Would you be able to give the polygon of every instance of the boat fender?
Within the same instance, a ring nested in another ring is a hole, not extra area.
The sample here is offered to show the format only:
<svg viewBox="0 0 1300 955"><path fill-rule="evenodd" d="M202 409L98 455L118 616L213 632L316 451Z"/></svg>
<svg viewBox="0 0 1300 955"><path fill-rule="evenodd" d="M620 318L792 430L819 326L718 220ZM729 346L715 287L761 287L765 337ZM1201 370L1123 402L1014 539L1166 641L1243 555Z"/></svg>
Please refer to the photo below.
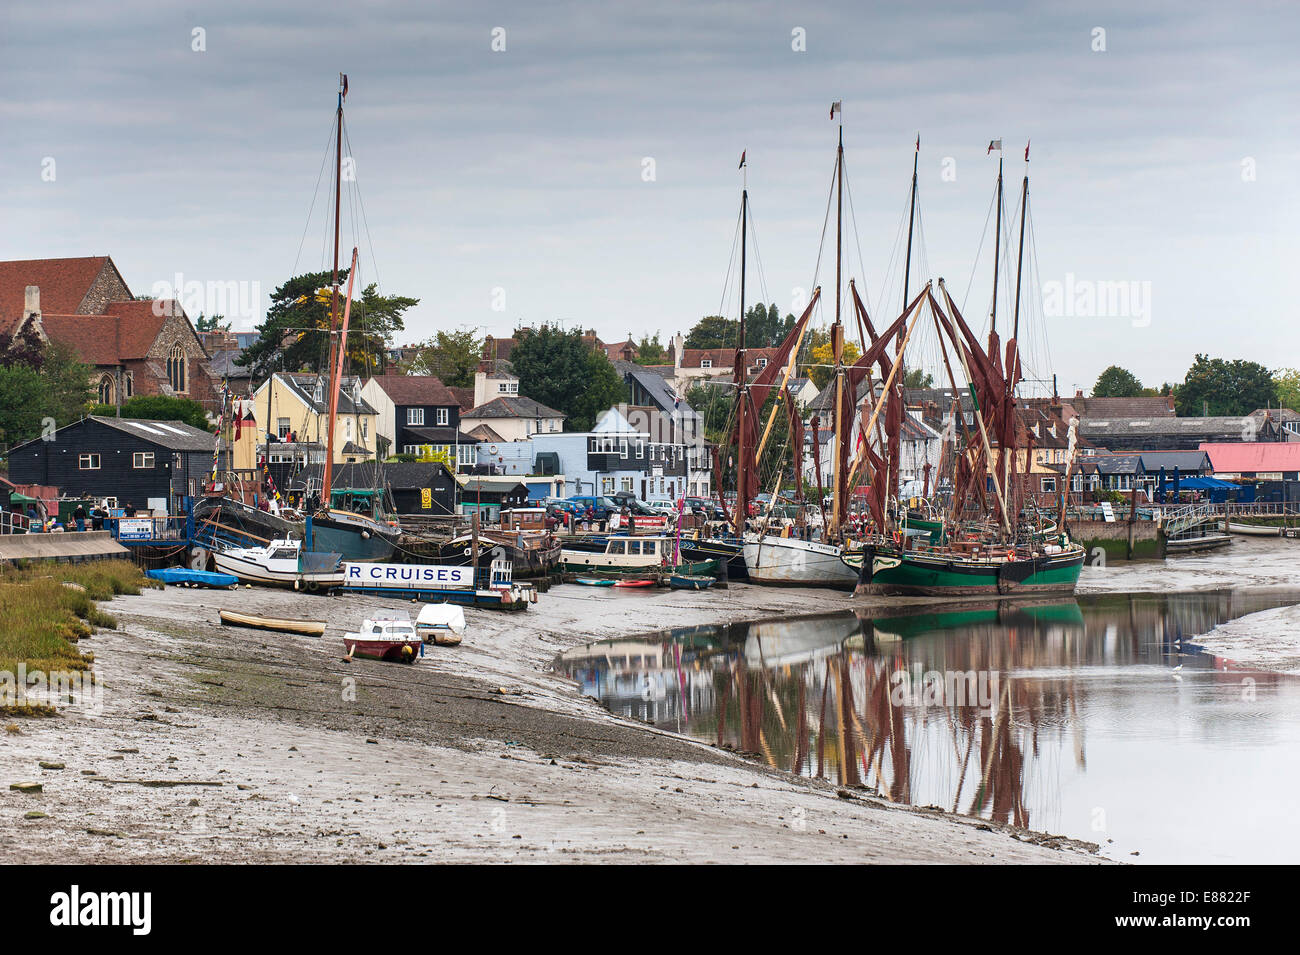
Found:
<svg viewBox="0 0 1300 955"><path fill-rule="evenodd" d="M361 534L362 539L369 539L371 535L369 531L363 530Z"/></svg>
<svg viewBox="0 0 1300 955"><path fill-rule="evenodd" d="M298 591L301 585L301 581L295 580L293 583L293 590Z"/></svg>

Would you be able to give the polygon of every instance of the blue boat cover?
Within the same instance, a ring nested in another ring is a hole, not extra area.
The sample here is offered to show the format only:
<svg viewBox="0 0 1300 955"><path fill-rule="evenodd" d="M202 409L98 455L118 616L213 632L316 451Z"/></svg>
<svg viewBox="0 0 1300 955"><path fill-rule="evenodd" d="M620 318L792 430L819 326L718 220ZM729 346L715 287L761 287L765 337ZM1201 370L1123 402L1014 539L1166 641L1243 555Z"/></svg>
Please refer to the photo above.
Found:
<svg viewBox="0 0 1300 955"><path fill-rule="evenodd" d="M179 568L164 569L147 571L146 574L149 578L167 583L191 583L206 586L224 587L238 584L238 577L228 574Z"/></svg>

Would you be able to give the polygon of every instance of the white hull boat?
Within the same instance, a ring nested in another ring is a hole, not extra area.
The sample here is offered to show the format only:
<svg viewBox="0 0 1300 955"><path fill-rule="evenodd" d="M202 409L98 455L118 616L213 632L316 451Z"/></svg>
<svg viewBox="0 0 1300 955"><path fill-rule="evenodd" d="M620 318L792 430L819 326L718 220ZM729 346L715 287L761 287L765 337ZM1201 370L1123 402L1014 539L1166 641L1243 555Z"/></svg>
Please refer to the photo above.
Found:
<svg viewBox="0 0 1300 955"><path fill-rule="evenodd" d="M303 552L301 540L278 540L264 547L236 548L213 552L212 560L221 572L237 576L241 582L313 591L329 590L343 586L344 571L340 563L340 555Z"/></svg>
<svg viewBox="0 0 1300 955"><path fill-rule="evenodd" d="M748 535L745 540L744 555L751 582L772 585L787 585L849 589L856 587L858 574L842 560L842 550L839 546L769 535Z"/></svg>

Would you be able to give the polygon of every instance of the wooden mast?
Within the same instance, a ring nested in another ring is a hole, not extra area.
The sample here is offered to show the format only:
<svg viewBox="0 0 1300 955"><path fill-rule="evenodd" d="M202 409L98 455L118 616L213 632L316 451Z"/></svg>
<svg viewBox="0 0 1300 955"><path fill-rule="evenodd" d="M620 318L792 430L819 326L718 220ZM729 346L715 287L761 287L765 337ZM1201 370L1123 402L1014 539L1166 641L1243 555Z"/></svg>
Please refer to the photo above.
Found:
<svg viewBox="0 0 1300 955"><path fill-rule="evenodd" d="M844 481L847 464L843 447L843 435L844 427L842 408L844 398L843 349L843 329L841 323L842 216L843 150L843 138L842 107L839 108L840 118L836 165L837 194L836 273L835 308L835 319L831 330L835 383L834 425L835 443L835 473L833 487L832 523L827 534L828 542L838 536L844 517L843 511Z"/></svg>
<svg viewBox="0 0 1300 955"><path fill-rule="evenodd" d="M1028 159L1028 143L1026 149L1026 168L1022 184L1021 210L1013 320L1013 330L1006 379L1013 395L1018 382L1019 354L1018 330L1019 324L1020 300L1027 207L1028 177L1027 165ZM1009 486L1008 494L1018 515L1020 510L1021 487L1019 477L1014 472L1020 469L1019 448L1014 448L1004 476L1004 484ZM1024 466L1025 473L1031 472L1031 448L1027 445Z"/></svg>
<svg viewBox="0 0 1300 955"><path fill-rule="evenodd" d="M341 157L343 114L343 104L347 88L347 75L340 73L336 118L335 202L333 262L331 294L329 365L328 364L330 396L327 429L327 455L324 463L321 500L321 507L327 510L331 503L332 477L334 454L334 429L337 406L338 383L334 377L334 369L337 361L336 354L338 347L335 338L338 316L341 177Z"/></svg>
<svg viewBox="0 0 1300 955"><path fill-rule="evenodd" d="M741 169L745 170L742 191L742 229L740 291L739 295L740 307L739 341L736 357L736 372L739 376L737 399L738 450L737 457L735 535L743 540L749 505L749 464L750 444L747 431L748 381L746 353L746 326L745 303L747 235L747 167L742 153Z"/></svg>

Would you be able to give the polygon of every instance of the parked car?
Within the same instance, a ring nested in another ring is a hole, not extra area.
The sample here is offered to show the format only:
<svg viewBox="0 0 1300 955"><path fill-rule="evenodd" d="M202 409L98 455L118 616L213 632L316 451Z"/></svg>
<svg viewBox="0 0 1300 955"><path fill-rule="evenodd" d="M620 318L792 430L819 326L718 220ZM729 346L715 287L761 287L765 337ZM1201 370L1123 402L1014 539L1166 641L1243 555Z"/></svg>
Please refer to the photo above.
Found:
<svg viewBox="0 0 1300 955"><path fill-rule="evenodd" d="M609 496L588 496L576 495L567 499L580 507L580 513L585 513L587 508L591 508L594 514L595 519L599 521L606 521L611 513L621 512L622 504Z"/></svg>

